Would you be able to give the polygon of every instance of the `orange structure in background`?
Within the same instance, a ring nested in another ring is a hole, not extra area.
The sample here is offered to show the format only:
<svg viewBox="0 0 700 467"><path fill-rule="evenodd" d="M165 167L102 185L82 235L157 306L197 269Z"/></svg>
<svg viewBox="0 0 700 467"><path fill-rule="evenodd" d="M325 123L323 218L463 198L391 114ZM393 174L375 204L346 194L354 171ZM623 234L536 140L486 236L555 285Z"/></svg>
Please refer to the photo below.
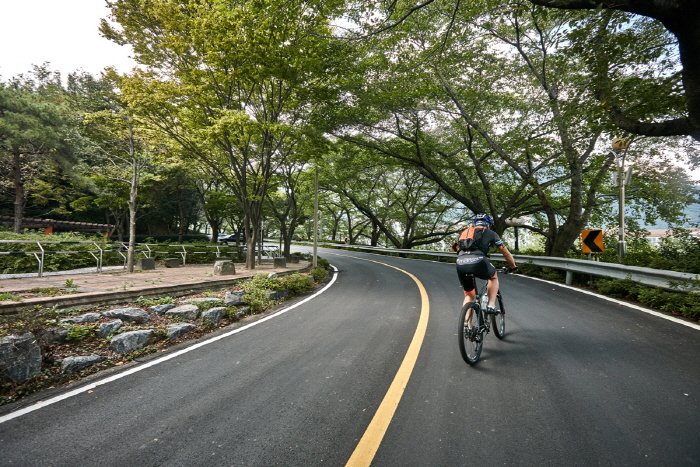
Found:
<svg viewBox="0 0 700 467"><path fill-rule="evenodd" d="M22 218L22 228L31 229L39 229L44 228L44 235L50 235L57 231L80 232L102 232L106 242L110 232L114 226L110 224L102 224L79 222L63 221L48 219ZM0 216L0 224L8 225L14 225L15 218L11 216Z"/></svg>

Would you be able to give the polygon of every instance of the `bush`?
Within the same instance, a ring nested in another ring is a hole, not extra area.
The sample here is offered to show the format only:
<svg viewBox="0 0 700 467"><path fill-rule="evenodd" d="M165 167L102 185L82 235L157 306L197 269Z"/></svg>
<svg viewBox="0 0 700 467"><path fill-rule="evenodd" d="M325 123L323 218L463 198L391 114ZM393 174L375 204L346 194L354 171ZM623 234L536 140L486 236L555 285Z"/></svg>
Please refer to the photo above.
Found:
<svg viewBox="0 0 700 467"><path fill-rule="evenodd" d="M285 276L279 279L283 287L281 288L290 290L290 294L291 293L295 295L305 292L311 288L312 284L312 279L308 276L300 274L295 274L293 275Z"/></svg>
<svg viewBox="0 0 700 467"><path fill-rule="evenodd" d="M325 278L329 271L325 268L319 266L315 268L314 268L311 273L313 277L316 282L319 282Z"/></svg>

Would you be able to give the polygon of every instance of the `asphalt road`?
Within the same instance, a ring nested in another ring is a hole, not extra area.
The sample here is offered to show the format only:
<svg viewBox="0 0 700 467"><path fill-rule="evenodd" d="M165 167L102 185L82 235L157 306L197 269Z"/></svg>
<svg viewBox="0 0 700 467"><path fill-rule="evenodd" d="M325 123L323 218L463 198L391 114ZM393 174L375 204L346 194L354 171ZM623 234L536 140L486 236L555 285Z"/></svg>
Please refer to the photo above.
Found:
<svg viewBox="0 0 700 467"><path fill-rule="evenodd" d="M462 361L457 345L456 318L462 298L453 265L324 249L319 252L340 270L335 283L314 299L250 328L156 364L77 395L0 423L0 466L227 466L343 466L354 455L361 439L377 448L373 454L373 466L546 465L692 466L700 464L700 330L557 285L518 276L507 276L500 279L507 311L506 339L500 341L492 334L487 337L480 362L472 368ZM406 365L422 319L429 318L407 382L397 396L387 396L396 375ZM364 436L375 415L389 404L392 417L385 432ZM423 286L428 299L423 301L418 283Z"/></svg>

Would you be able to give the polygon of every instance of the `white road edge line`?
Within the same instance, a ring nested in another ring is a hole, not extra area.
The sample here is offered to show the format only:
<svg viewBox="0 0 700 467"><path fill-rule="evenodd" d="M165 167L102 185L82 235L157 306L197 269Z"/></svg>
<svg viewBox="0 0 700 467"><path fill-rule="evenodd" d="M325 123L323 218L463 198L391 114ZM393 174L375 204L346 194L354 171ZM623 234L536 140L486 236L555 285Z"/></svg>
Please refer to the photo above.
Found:
<svg viewBox="0 0 700 467"><path fill-rule="evenodd" d="M695 329L700 331L700 325L695 323L694 323L650 309L631 303L622 301L587 290L535 277L523 276L533 280L537 280L561 287L566 288L603 299L613 303L635 309L655 316L661 318L681 324Z"/></svg>
<svg viewBox="0 0 700 467"><path fill-rule="evenodd" d="M40 401L33 405L16 411L0 417L0 424L42 408L88 391L100 386L117 380L161 363L199 348L243 331L281 315L311 300L324 292L333 285L337 278L338 274L338 270L335 266L331 265L333 269L333 276L329 283L319 291L312 295L290 306L270 315L249 324L178 351L151 361L110 377L98 381L44 401Z"/></svg>

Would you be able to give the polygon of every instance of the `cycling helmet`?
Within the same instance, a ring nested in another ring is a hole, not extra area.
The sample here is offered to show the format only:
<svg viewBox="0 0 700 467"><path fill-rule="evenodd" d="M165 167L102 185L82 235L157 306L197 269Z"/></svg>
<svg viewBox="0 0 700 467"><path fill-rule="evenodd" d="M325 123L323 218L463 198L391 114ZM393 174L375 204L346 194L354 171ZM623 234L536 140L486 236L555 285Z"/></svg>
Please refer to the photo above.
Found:
<svg viewBox="0 0 700 467"><path fill-rule="evenodd" d="M473 221L475 225L486 225L490 226L494 223L493 222L492 218L488 215L484 213L479 213L474 217Z"/></svg>

